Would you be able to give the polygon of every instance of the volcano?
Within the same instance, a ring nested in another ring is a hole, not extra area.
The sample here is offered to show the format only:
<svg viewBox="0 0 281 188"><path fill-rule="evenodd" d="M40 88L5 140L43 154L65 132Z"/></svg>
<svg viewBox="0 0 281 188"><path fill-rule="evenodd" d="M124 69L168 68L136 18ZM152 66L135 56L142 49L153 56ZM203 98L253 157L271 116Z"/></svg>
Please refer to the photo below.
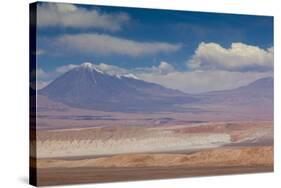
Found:
<svg viewBox="0 0 281 188"><path fill-rule="evenodd" d="M56 79L46 87L38 91L39 95L46 96L52 100L66 104L72 107L101 110L104 111L123 111L127 112L132 111L153 111L180 110L176 106L179 104L194 102L198 99L177 90L166 88L160 85L140 80L135 76L131 74L122 76L116 75L110 75L103 72L90 63L84 63L79 66L67 72Z"/></svg>

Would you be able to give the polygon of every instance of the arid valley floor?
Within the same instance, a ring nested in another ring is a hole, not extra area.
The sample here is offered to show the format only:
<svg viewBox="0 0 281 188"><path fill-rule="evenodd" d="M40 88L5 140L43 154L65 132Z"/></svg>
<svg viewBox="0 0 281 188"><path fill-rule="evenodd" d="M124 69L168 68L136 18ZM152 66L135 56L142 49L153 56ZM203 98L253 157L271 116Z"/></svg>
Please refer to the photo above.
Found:
<svg viewBox="0 0 281 188"><path fill-rule="evenodd" d="M32 154L31 163L34 171L37 167L37 185L47 185L100 182L182 177L229 174L242 173L267 172L273 171L273 122L264 120L249 121L244 113L245 121L237 114L239 121L222 121L214 116L201 118L201 121L192 121L184 114L179 113L165 114L139 114L111 113L110 118L106 113L83 110L79 112L75 109L69 109L68 114L56 112L53 116L49 111L47 116L42 112L37 120L39 126L32 143ZM72 110L77 115L76 120L65 118L71 115ZM197 120L196 116L204 117L204 113L191 115L187 116ZM61 125L61 129L52 129L52 123ZM96 118L96 121L91 121L91 118ZM91 117L91 113L97 114Z"/></svg>

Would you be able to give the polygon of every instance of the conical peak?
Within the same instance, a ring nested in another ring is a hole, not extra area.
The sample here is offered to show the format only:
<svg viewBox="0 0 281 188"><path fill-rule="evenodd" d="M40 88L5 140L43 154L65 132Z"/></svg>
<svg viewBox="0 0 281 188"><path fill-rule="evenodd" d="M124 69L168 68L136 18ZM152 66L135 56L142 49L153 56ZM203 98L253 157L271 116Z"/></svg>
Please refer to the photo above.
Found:
<svg viewBox="0 0 281 188"><path fill-rule="evenodd" d="M80 69L81 68L87 69L91 71L95 71L99 73L103 74L103 71L99 70L95 65L89 62L84 62L86 63L83 63L80 65Z"/></svg>

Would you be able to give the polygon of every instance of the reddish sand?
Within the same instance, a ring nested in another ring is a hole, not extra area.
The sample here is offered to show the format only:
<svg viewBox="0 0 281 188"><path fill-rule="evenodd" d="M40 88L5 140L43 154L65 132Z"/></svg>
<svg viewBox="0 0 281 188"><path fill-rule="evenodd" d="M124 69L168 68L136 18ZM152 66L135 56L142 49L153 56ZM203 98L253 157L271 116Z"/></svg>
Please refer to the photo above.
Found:
<svg viewBox="0 0 281 188"><path fill-rule="evenodd" d="M269 172L273 171L273 151L272 147L251 147L246 148L236 148L207 150L191 154L150 154L120 155L108 157L103 157L94 159L78 160L50 160L42 159L38 161L37 175L37 185L43 185L73 184L80 183L91 183L117 181L139 180L148 179L170 178L174 178L196 176L217 175L228 174L246 173Z"/></svg>

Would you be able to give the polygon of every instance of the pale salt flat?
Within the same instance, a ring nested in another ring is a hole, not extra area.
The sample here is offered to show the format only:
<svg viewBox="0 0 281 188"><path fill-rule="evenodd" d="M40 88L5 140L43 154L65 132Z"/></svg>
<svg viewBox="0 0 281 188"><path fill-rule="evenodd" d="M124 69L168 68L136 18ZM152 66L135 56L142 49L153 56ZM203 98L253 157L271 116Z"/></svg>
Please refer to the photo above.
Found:
<svg viewBox="0 0 281 188"><path fill-rule="evenodd" d="M186 151L207 148L212 148L219 147L223 145L231 143L231 139L230 135L222 133L218 134L208 134L204 133L194 134L174 134L170 132L158 132L143 138L126 138L114 139L110 138L106 139L84 139L82 138L78 140L49 140L41 141L39 140L35 143L37 147L36 156L40 158L65 157L86 156L94 156L119 154L130 153L157 152L163 152ZM35 156L35 151L32 151L32 155Z"/></svg>

